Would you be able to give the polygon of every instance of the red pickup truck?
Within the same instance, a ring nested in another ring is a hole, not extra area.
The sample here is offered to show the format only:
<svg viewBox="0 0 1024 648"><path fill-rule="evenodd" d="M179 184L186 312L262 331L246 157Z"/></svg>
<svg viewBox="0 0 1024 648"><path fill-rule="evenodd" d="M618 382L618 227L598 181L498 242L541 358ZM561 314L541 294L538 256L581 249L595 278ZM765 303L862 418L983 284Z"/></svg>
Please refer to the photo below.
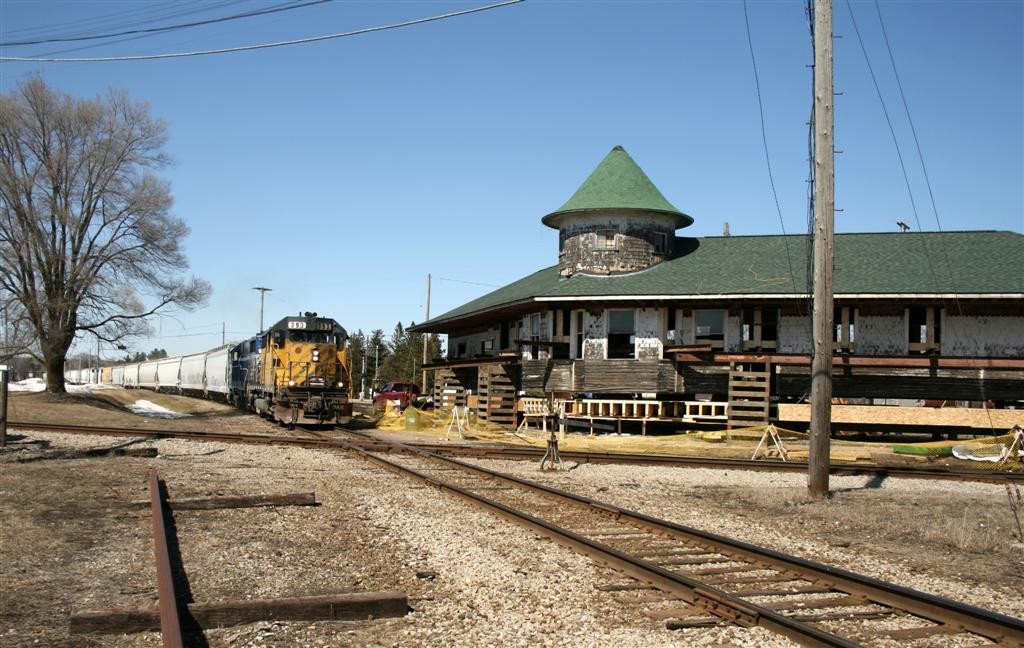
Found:
<svg viewBox="0 0 1024 648"><path fill-rule="evenodd" d="M414 383L393 381L388 383L378 392L372 397L375 404L383 404L387 401L398 401L401 408L405 408L420 395L420 387Z"/></svg>

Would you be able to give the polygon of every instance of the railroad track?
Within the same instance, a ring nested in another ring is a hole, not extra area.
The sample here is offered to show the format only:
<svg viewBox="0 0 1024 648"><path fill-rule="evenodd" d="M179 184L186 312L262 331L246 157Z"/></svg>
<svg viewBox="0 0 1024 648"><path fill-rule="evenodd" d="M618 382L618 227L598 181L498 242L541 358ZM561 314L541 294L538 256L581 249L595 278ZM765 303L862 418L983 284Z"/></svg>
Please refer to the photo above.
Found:
<svg viewBox="0 0 1024 648"><path fill-rule="evenodd" d="M1024 620L1015 618L663 520L408 446L401 455L372 452L354 446L350 448L385 468L422 481L463 498L626 574L637 582L620 587L624 592L647 588L666 606L653 612L671 628L693 627L726 621L745 626L759 625L806 645L847 647L923 639L982 641L995 645L1024 646Z"/></svg>
<svg viewBox="0 0 1024 648"><path fill-rule="evenodd" d="M298 428L286 434L225 433L204 431L162 430L85 426L43 423L10 422L10 429L32 430L79 434L186 439L190 440L273 445L310 448L339 447L339 439L336 435ZM719 469L807 473L807 462L768 460L752 460L686 456L601 452L575 452L561 450L560 455L563 460L578 463L615 463ZM1024 472L941 468L937 467L897 467L876 465L832 463L829 474L844 475L967 481L994 483L1024 483ZM545 449L519 446L463 446L427 443L404 446L450 456L540 461ZM365 448L386 450L392 446L365 433L353 430L340 429L350 441Z"/></svg>
<svg viewBox="0 0 1024 648"><path fill-rule="evenodd" d="M1024 621L993 612L652 517L406 445L371 441L364 435L350 432L348 440L313 433L291 436L180 431L166 431L16 423L12 427L89 434L105 434L242 443L271 444L351 451L397 473L415 478L459 496L613 568L634 580L630 583L608 587L617 592L645 592L644 606L671 629L729 622L745 626L758 625L809 646L855 646L915 640L987 642L992 645L1024 646Z"/></svg>

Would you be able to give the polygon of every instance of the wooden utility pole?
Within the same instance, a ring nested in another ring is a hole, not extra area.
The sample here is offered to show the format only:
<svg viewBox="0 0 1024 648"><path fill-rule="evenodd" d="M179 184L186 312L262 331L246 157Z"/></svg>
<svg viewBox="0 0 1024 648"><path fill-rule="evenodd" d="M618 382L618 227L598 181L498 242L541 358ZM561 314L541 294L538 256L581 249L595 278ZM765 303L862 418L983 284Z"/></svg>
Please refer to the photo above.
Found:
<svg viewBox="0 0 1024 648"><path fill-rule="evenodd" d="M814 7L814 158L814 281L813 304L813 355L811 371L811 417L808 483L809 494L816 498L826 498L829 491L833 333L834 197L833 84L832 0L815 0Z"/></svg>
<svg viewBox="0 0 1024 648"><path fill-rule="evenodd" d="M0 365L0 447L6 447L7 417L9 370L8 365Z"/></svg>
<svg viewBox="0 0 1024 648"><path fill-rule="evenodd" d="M433 277L428 272L427 292L425 320L427 322L430 318L431 281ZM425 332L423 334L423 359L422 357L423 366L427 365L428 359L428 346L429 334ZM425 395L427 388L427 370L423 368L422 373L422 386L423 392Z"/></svg>
<svg viewBox="0 0 1024 648"><path fill-rule="evenodd" d="M257 333L262 333L263 331L264 298L266 292L273 290L270 288L259 286L252 289L260 292L259 329Z"/></svg>

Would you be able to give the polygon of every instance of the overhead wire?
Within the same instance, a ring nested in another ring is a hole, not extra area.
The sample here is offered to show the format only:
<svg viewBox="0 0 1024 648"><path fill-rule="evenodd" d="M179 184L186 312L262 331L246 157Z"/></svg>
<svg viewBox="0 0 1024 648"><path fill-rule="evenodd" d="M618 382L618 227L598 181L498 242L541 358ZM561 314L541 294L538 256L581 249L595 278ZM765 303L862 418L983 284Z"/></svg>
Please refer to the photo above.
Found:
<svg viewBox="0 0 1024 648"><path fill-rule="evenodd" d="M66 58L62 57L23 57L1 56L0 61L45 62L105 62L151 60L190 57L248 51L311 43L412 26L486 11L524 2L526 0L507 0L497 3L428 17L337 33L275 42L225 48L173 53L127 56Z"/></svg>
<svg viewBox="0 0 1024 648"><path fill-rule="evenodd" d="M908 103L897 68L891 45L879 5L878 0L875 0L875 7L888 56L915 145L936 223L937 230L942 233L942 227L932 186L916 129L910 112ZM992 435L997 435L991 412L987 406L988 402L983 375L979 372L979 389L988 419ZM962 318L964 314L957 287L955 274L950 270L950 284L957 313ZM968 327L967 335L971 337L973 343L980 349L982 343L972 327ZM951 270L952 266L947 245L941 245L946 268Z"/></svg>
<svg viewBox="0 0 1024 648"><path fill-rule="evenodd" d="M925 259L937 294L943 294L948 290L940 281L927 242L927 235L923 230L914 198L909 177L895 131L882 93L854 14L850 0L845 0L856 35L890 131L897 154L915 219L920 235L920 239ZM906 116L911 129L934 212L939 233L942 233L938 212L923 155L899 76L890 44L877 0L874 1L892 69L898 85ZM956 285L956 279L945 241L938 239L939 247L942 252L957 315L963 317L963 311ZM978 386L983 403L987 403L987 398L984 379L979 373ZM968 328L966 334L977 347L981 348L980 340L975 334L972 329ZM991 433L996 434L994 423L989 407L985 406Z"/></svg>
<svg viewBox="0 0 1024 648"><path fill-rule="evenodd" d="M783 237L790 277L794 290L796 290L796 279L791 256L789 242L773 174L767 139L764 109L756 58L752 40L747 0L743 0L743 5L746 33L752 65L759 111L761 134L769 181Z"/></svg>
<svg viewBox="0 0 1024 648"><path fill-rule="evenodd" d="M814 0L806 0L805 15L807 19L811 45L812 58L811 71L811 103L809 112L807 144L808 156L808 177L806 181L807 191L807 215L805 267L806 284L809 297L812 289L813 277L813 249L812 234L814 230L815 190L815 168L814 164L815 150L815 109L814 92L817 71L815 63L816 57L815 51Z"/></svg>
<svg viewBox="0 0 1024 648"><path fill-rule="evenodd" d="M918 231L923 231L911 184L895 129L882 93L854 14L850 0L846 0L846 4L857 39L864 57L869 74L873 84L892 138L914 216ZM925 237L921 235L920 240L924 250L924 255L933 281L937 289L940 287L938 278Z"/></svg>
<svg viewBox="0 0 1024 648"><path fill-rule="evenodd" d="M35 33L34 38L72 36L83 32L67 30L106 29L125 29L158 22L169 19L209 12L247 1L245 0L224 0L220 2L204 4L197 8L187 9L181 8L184 3L174 2L162 4L152 3L139 8L46 25L9 30L3 30L7 37L25 33ZM122 20L111 22L104 22L112 18L121 18Z"/></svg>
<svg viewBox="0 0 1024 648"><path fill-rule="evenodd" d="M255 17L303 8L326 3L334 0L311 0L303 3L288 2L263 9L250 11L206 20L145 29L137 29L124 31L73 37L53 38L4 42L0 42L0 47L24 46L51 43L96 40L106 39L139 34L150 34L174 31L246 18Z"/></svg>

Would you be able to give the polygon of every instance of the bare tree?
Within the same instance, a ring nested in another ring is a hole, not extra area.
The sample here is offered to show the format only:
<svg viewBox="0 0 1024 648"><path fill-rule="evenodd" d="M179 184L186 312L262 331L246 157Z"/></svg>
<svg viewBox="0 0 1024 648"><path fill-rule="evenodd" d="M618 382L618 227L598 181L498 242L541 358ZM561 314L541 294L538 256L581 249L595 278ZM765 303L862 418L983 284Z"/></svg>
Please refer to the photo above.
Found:
<svg viewBox="0 0 1024 648"><path fill-rule="evenodd" d="M189 231L184 221L170 214L172 199L168 183L154 173L170 163L163 149L166 139L167 124L150 116L147 104L131 101L125 92L113 91L97 99L80 99L55 90L38 78L31 78L0 97L0 286L18 302L38 342L38 353L46 366L48 392L63 392L64 358L77 334L88 333L112 343L148 330L147 317L177 308L191 310L205 303L211 289L206 281L181 276L189 267L180 244Z"/></svg>

